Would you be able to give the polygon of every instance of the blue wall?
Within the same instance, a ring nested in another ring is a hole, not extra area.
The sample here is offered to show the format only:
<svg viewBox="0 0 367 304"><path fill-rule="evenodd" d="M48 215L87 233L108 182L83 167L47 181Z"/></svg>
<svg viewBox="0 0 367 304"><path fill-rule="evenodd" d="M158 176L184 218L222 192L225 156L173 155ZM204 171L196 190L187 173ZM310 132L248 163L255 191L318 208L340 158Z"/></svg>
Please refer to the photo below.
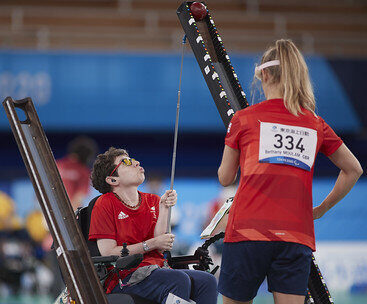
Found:
<svg viewBox="0 0 367 304"><path fill-rule="evenodd" d="M163 131L173 129L175 114L178 88L180 59L179 55L159 55L145 54L139 55L124 53L99 54L93 53L42 53L21 51L13 52L1 51L0 56L0 99L10 95L17 100L29 96L34 100L41 122L46 130L66 131L81 130L119 131L123 130L146 131ZM319 113L332 126L337 130L352 132L359 130L362 125L351 104L349 98L333 70L325 59L317 57L308 58L309 67L315 89ZM223 131L223 126L197 63L190 49L184 60L181 107L180 128L184 131ZM253 73L256 56L232 55L231 59L249 100ZM0 109L0 130L8 130L9 126L3 109Z"/></svg>
<svg viewBox="0 0 367 304"><path fill-rule="evenodd" d="M361 179L355 186L349 194L338 204L320 219L315 221L315 229L316 239L319 241L343 240L341 241L363 240L367 241L367 210L365 199L367 196L367 179ZM218 183L216 179L204 178L196 179L180 178L175 180L175 187L179 196L178 204L175 208L180 219L180 224L176 233L178 238L182 241L190 243L199 240L199 236L202 231L202 226L208 210L208 204L219 195L222 188ZM38 206L31 183L27 180L20 180L7 185L0 183L0 189L10 194L15 199L17 213L23 218L33 209ZM320 204L321 202L332 189L335 179L325 178L314 179L313 190L313 198L315 206ZM94 196L99 195L96 190L92 190L89 198L85 201L87 202ZM169 188L169 180L166 180L162 187L162 191ZM140 190L147 191L146 185L143 185Z"/></svg>

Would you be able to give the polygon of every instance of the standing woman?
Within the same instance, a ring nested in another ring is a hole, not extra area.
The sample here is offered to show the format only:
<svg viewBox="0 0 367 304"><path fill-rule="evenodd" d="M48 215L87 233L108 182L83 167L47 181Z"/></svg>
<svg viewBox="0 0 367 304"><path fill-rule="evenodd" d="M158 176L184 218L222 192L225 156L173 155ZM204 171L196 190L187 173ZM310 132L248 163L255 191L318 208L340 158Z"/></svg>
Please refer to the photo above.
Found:
<svg viewBox="0 0 367 304"><path fill-rule="evenodd" d="M266 100L236 113L232 119L227 132L222 161L218 171L218 177L221 184L226 187L234 182L239 168L241 168L240 184L230 211L226 228L222 261L222 268L219 281L219 291L223 296L223 304L238 303L251 303L265 277L267 277L269 291L273 293L274 302L278 304L303 304L306 294L312 253L315 249L315 241L313 220L321 217L350 191L362 173L362 168L356 158L323 119L315 114L315 100L308 73L308 69L303 57L291 40L279 40L263 54L260 66L255 69L255 76L261 80ZM315 157L319 151L323 153L341 170L334 187L329 194L318 207L312 208L312 180Z"/></svg>

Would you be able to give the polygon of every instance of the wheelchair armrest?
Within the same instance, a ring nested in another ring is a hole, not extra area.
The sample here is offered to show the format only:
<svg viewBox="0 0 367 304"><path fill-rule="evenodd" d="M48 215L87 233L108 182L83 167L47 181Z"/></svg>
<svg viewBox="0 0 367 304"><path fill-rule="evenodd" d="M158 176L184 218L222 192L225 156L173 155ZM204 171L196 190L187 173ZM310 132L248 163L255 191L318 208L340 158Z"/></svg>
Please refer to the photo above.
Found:
<svg viewBox="0 0 367 304"><path fill-rule="evenodd" d="M193 255L188 255L190 256L181 256L171 257L170 262L170 266L175 269L186 268L187 268L188 265L193 264L197 264L199 263L199 259L197 256Z"/></svg>
<svg viewBox="0 0 367 304"><path fill-rule="evenodd" d="M143 255L141 254L135 254L127 256L124 257L120 257L117 259L115 267L120 270L123 269L129 269L137 267L142 261L143 259Z"/></svg>
<svg viewBox="0 0 367 304"><path fill-rule="evenodd" d="M209 270L210 266L208 265L213 265L212 259L211 259L209 255L209 251L205 248L201 247L198 247L194 254L195 255L184 256L170 257L169 262L170 266L175 269L188 269L188 265L195 264L197 264L192 266L196 270Z"/></svg>
<svg viewBox="0 0 367 304"><path fill-rule="evenodd" d="M93 264L94 263L111 263L115 262L121 257L113 255L112 255L110 256L98 256L92 257Z"/></svg>

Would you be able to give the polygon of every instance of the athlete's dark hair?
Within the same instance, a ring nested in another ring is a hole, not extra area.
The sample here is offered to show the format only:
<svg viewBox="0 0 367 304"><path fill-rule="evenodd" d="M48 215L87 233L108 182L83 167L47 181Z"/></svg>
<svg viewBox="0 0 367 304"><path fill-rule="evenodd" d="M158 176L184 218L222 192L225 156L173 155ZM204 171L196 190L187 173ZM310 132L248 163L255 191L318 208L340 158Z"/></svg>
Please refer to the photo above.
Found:
<svg viewBox="0 0 367 304"><path fill-rule="evenodd" d="M128 156L128 152L124 149L120 149L112 147L110 147L109 150L102 154L98 155L94 163L92 172L91 177L92 184L94 188L103 194L107 193L112 191L111 185L106 182L106 178L113 170L116 166L114 162L118 156L124 155ZM111 176L118 176L117 170Z"/></svg>

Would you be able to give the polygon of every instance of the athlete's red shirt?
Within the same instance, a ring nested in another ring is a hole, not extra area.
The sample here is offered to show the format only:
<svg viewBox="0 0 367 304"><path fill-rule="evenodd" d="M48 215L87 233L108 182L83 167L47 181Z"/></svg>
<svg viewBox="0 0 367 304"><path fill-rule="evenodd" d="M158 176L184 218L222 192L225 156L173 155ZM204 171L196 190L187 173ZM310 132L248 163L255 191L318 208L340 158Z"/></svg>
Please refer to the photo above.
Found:
<svg viewBox="0 0 367 304"><path fill-rule="evenodd" d="M303 244L315 251L315 243L312 204L312 180L314 165L314 161L307 166L302 159L313 160L319 151L328 156L335 152L343 142L322 119L303 109L303 113L298 116L292 115L285 107L282 99L274 99L262 102L237 112L231 120L224 143L234 149L240 150L240 164L241 172L240 183L231 208L225 236L225 242L234 242L250 240L269 241L283 241ZM293 159L293 155L298 155L302 161ZM269 157L264 157L267 152Z"/></svg>
<svg viewBox="0 0 367 304"><path fill-rule="evenodd" d="M159 214L159 207L160 197L153 194L139 192L141 196L141 205L137 210L133 210L125 206L117 199L113 193L108 193L101 196L96 202L92 212L89 236L89 240L106 239L112 239L116 240L118 246L122 246L125 242L129 245L140 243L154 237L154 230ZM137 268L121 271L119 272L121 280L140 267L148 265L157 265L162 267L164 262L163 255L155 249L144 254L144 258ZM107 288L109 294L118 283L118 276L115 274L106 280Z"/></svg>

